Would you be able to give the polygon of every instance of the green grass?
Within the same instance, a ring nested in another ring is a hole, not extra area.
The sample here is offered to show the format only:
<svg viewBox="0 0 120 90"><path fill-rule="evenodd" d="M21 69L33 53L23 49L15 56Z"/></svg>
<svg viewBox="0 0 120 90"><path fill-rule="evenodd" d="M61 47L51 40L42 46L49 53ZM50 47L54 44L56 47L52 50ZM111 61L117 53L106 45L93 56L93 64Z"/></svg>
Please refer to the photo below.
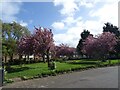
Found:
<svg viewBox="0 0 120 90"><path fill-rule="evenodd" d="M19 77L25 76L27 77L31 77L35 76L39 74L40 75L43 73L49 73L52 71L48 69L47 63L36 63L34 64L24 64L22 67L18 65L15 65L11 66L13 69L13 71L9 73L6 74L6 77L9 79ZM81 68L85 67L83 68L90 66L95 66L98 61L81 60L71 60L73 61L61 62L63 63L57 62L56 63L56 69L54 69L58 71L63 70L67 70L77 68ZM111 64L115 64L118 63L118 60L111 60ZM100 63L103 64L109 64L108 60L107 62Z"/></svg>
<svg viewBox="0 0 120 90"><path fill-rule="evenodd" d="M27 65L27 64L22 67L23 68L24 67L28 67L28 69L26 70L21 71L17 72L7 73L6 76L8 78L12 78L24 76L30 77L33 76L44 73L49 73L51 70L48 69L47 63L38 63L34 64L31 64ZM66 70L71 68L75 68L85 66L83 65L77 65L65 63L56 62L56 66L57 66L56 70ZM16 68L16 69L21 67L17 65L14 66L12 66L12 68Z"/></svg>
<svg viewBox="0 0 120 90"><path fill-rule="evenodd" d="M27 70L19 71L20 72L7 73L6 76L8 78L12 78L24 76L31 77L29 76L34 76L38 74L45 73L43 72L48 72L49 71L47 65L47 63L37 63L33 64L25 64L23 67L22 65L22 69L24 67L28 67L28 69ZM15 65L13 66L11 67L13 68L21 68L19 65Z"/></svg>

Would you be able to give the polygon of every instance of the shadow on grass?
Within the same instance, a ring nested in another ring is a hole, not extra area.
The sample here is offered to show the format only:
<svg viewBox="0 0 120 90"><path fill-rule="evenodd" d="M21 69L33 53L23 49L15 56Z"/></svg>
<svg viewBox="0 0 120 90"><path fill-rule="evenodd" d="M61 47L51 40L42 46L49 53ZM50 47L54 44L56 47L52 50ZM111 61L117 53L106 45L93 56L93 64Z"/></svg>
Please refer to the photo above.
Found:
<svg viewBox="0 0 120 90"><path fill-rule="evenodd" d="M8 71L8 73L11 73L18 72L26 70L31 69L30 67L21 67L15 68L11 67Z"/></svg>

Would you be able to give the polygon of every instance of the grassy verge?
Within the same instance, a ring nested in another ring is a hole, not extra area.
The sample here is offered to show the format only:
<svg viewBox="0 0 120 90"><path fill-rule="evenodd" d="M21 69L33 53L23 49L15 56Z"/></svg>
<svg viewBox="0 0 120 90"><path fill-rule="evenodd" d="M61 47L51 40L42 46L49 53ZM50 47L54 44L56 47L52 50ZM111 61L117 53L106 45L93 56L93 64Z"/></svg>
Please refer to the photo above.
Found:
<svg viewBox="0 0 120 90"><path fill-rule="evenodd" d="M44 77L52 75L52 76L63 73L68 72L79 70L83 70L91 68L102 67L110 65L114 65L118 64L118 60L111 60L111 64L109 64L108 60L107 62L103 62L98 65L98 63L97 65L98 61L86 60L71 60L73 61L61 62L56 62L56 69L54 70L49 70L47 64L48 63L41 63L29 64L25 64L21 66L17 65L10 66L12 67L12 68L11 72L7 73L6 73L5 77L8 79L18 78L18 77L22 79L23 80L31 79L36 78Z"/></svg>

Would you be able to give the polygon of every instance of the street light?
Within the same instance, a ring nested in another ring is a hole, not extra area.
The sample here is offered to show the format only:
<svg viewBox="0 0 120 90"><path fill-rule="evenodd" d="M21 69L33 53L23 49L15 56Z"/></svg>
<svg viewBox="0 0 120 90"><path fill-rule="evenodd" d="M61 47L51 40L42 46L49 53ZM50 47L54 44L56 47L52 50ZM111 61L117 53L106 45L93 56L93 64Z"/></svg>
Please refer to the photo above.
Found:
<svg viewBox="0 0 120 90"><path fill-rule="evenodd" d="M4 64L2 60L2 67L0 69L0 86L3 86L4 78Z"/></svg>

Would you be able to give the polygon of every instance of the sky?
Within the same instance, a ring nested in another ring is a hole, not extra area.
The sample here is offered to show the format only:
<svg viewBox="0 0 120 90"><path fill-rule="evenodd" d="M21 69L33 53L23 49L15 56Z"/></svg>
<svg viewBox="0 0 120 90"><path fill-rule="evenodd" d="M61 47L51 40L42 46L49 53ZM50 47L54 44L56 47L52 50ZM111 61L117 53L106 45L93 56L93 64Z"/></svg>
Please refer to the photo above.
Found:
<svg viewBox="0 0 120 90"><path fill-rule="evenodd" d="M116 26L118 26L118 4L119 0L50 0L46 0L43 2L44 0L33 0L35 1L29 0L25 2L22 0L5 0L1 2L0 3L0 20L1 18L3 22L10 22L15 21L19 23L23 26L27 27L33 34L34 30L34 26L38 27L42 26L41 27L51 28L53 32L54 36L54 38L53 36L56 45L58 45L62 43L67 44L70 46L75 47L76 47L79 41L81 32L85 29L89 30L91 34L96 35L101 34L103 30L104 23L109 22Z"/></svg>

